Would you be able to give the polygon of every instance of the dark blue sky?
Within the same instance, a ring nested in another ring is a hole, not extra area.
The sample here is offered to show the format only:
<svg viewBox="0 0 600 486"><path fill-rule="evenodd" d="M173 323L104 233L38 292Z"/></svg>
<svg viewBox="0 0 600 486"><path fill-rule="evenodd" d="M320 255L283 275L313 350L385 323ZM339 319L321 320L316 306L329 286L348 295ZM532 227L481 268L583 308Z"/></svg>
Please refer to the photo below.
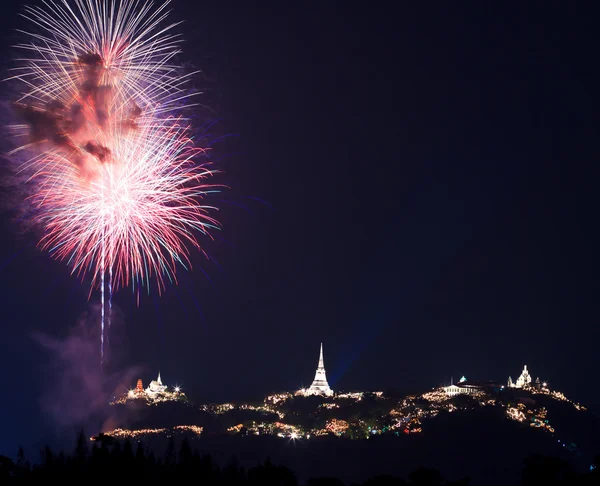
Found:
<svg viewBox="0 0 600 486"><path fill-rule="evenodd" d="M176 0L173 18L186 20L181 29L187 41L181 58L206 71L196 86L208 88L206 98L218 122L211 130L211 138L230 135L214 145L214 158L225 172L221 180L233 188L216 198L224 231L206 247L219 265L194 255L195 268L161 298L145 298L137 309L129 292L118 292L114 301L125 313L121 333L129 344L121 364L145 366L144 383L160 370L167 384L179 383L193 395L210 400L235 400L309 384L313 377L320 341L324 341L326 368L333 388L424 389L461 375L480 380L516 378L523 366L582 403L600 408L600 396L595 385L598 341L596 233L598 125L592 97L598 85L597 44L592 11L569 3L435 4L406 7L341 7L334 2L265 3L255 6L209 2L206 6ZM0 248L1 369L0 454L12 454L18 443L31 443L52 428L42 411L44 394L58 377L49 374L52 357L31 336L38 331L63 339L86 309L87 288L69 275L67 267L35 249L35 234L20 236L8 213L1 218L3 236ZM16 34L18 2L9 1L0 20L7 68Z"/></svg>

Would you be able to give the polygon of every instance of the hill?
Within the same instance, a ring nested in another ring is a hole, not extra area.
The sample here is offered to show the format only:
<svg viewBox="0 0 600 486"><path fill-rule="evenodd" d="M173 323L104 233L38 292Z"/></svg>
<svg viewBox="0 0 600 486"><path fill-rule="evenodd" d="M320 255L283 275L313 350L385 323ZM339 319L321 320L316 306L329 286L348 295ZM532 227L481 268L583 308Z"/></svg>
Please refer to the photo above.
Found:
<svg viewBox="0 0 600 486"><path fill-rule="evenodd" d="M102 441L132 439L142 442L161 455L169 442L187 438L194 446L213 455L216 461L224 463L233 455L249 468L268 457L299 472L299 479L318 476L338 476L347 483L366 480L375 473L405 476L420 466L435 467L451 480L470 476L475 484L516 484L524 459L534 453L564 458L579 470L588 468L597 452L598 420L591 412L558 392L541 385L522 388L507 388L490 384L464 384L458 393L450 395L444 387L416 395L397 397L378 392L338 393L331 397L307 396L285 393L268 396L260 403L194 404L180 393L169 396L130 396L114 402L115 415L128 419L92 439Z"/></svg>

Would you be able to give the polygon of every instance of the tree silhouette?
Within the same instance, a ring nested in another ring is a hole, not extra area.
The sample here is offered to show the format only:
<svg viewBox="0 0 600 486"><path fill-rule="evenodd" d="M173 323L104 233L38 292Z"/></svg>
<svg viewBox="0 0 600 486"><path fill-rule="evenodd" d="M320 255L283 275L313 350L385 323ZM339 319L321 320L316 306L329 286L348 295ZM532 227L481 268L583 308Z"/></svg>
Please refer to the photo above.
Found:
<svg viewBox="0 0 600 486"><path fill-rule="evenodd" d="M439 470L430 468L419 468L411 473L409 476L409 484L412 486L441 486L443 483L443 479L441 474Z"/></svg>
<svg viewBox="0 0 600 486"><path fill-rule="evenodd" d="M185 438L181 443L179 454L179 464L185 466L190 466L192 462L192 450L189 442L187 438Z"/></svg>
<svg viewBox="0 0 600 486"><path fill-rule="evenodd" d="M78 435L76 444L75 453L75 458L81 461L85 461L87 457L88 453L88 441L86 437L83 429L81 429Z"/></svg>
<svg viewBox="0 0 600 486"><path fill-rule="evenodd" d="M297 486L298 484L293 472L289 469L283 466L274 466L268 458L264 464L248 470L248 483L254 486Z"/></svg>
<svg viewBox="0 0 600 486"><path fill-rule="evenodd" d="M382 476L377 476L363 483L363 486L406 486L406 481L400 478L388 475Z"/></svg>
<svg viewBox="0 0 600 486"><path fill-rule="evenodd" d="M223 469L222 472L223 481L229 485L239 485L245 483L246 479L246 475L244 469L240 467L239 462L236 456L232 456L231 458Z"/></svg>
<svg viewBox="0 0 600 486"><path fill-rule="evenodd" d="M344 483L340 479L336 478L328 477L322 478L312 478L307 481L307 486L344 486Z"/></svg>
<svg viewBox="0 0 600 486"><path fill-rule="evenodd" d="M469 477L467 477L454 481L448 481L445 486L468 486L472 483Z"/></svg>
<svg viewBox="0 0 600 486"><path fill-rule="evenodd" d="M15 467L15 477L22 479L29 479L31 472L31 467L29 461L26 459L24 450L22 446L20 446L17 453L17 461Z"/></svg>
<svg viewBox="0 0 600 486"><path fill-rule="evenodd" d="M175 445L173 437L171 436L168 441L165 453L164 461L165 465L170 466L174 465L176 462L176 458Z"/></svg>
<svg viewBox="0 0 600 486"><path fill-rule="evenodd" d="M60 452L56 454L48 445L42 450L40 462L32 466L26 457L23 448L19 448L15 461L8 457L0 456L0 484L8 484L25 479L40 480L49 483L59 482L68 484L90 480L94 483L112 481L115 477L120 482L152 480L176 483L192 478L196 483L208 485L259 486L299 486L293 471L284 466L273 464L270 459L246 471L234 455L222 469L209 454L200 454L185 437L180 441L178 453L174 454L175 442L171 440L165 456L165 461L157 460L147 444L138 441L134 454L131 441L98 441L90 448L87 442L81 442L82 431L70 456ZM600 471L596 468L579 474L565 461L559 458L532 454L524 463L521 486L541 485L548 486L588 486L600 484ZM390 476L377 476L364 482L361 486L467 486L471 483L467 477L458 481L446 481L438 469L420 468L410 474L408 480ZM306 486L344 486L339 478L310 478ZM594 459L594 466L600 464L600 455Z"/></svg>
<svg viewBox="0 0 600 486"><path fill-rule="evenodd" d="M15 476L15 465L12 459L5 456L0 455L0 479L3 483L11 479Z"/></svg>
<svg viewBox="0 0 600 486"><path fill-rule="evenodd" d="M545 486L569 485L575 483L575 473L570 465L565 461L561 459L553 457L538 455L529 456L525 461L522 478L522 486L535 486L542 484Z"/></svg>

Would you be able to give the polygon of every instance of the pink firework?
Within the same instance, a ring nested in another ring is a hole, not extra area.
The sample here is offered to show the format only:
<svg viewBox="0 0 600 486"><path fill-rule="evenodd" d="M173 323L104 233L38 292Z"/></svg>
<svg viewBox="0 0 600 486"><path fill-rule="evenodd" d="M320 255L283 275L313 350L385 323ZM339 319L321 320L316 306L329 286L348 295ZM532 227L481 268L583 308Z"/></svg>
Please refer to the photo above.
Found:
<svg viewBox="0 0 600 486"><path fill-rule="evenodd" d="M180 52L181 36L173 31L177 23L167 24L169 0L155 8L152 2L135 0L62 0L49 1L42 6L27 6L23 15L31 24L33 30L25 32L32 41L15 46L23 53L14 77L25 83L25 91L19 101L45 108L48 103L58 103L67 106L83 94L91 102L102 105L102 110L109 110L118 118L125 118L133 103L143 108L147 105L154 107L154 114L167 112L179 102L188 98L190 94L183 88L193 73L182 75L172 59Z"/></svg>
<svg viewBox="0 0 600 486"><path fill-rule="evenodd" d="M205 195L219 189L207 180L215 173L209 164L197 164L197 156L205 156L205 151L193 145L186 119L175 113L178 105L186 104L188 94L183 87L189 75L179 75L171 60L179 51L179 37L171 32L175 24L165 25L167 2L155 9L150 2L91 0L44 2L44 7L28 7L23 15L35 25L30 43L17 46L26 53L13 78L22 82L25 88L15 107L23 123L15 126L18 135L26 139L15 152L27 153L27 159L20 167L32 189L31 201L36 209L35 220L45 229L39 245L56 258L68 262L78 277L91 276L91 291L99 286L104 290L104 275L110 274L109 286L148 286L155 277L160 292L168 281L176 280L177 265L189 266L189 247L200 249L196 235L208 235L220 226L211 215L216 208L204 204Z"/></svg>
<svg viewBox="0 0 600 486"><path fill-rule="evenodd" d="M37 217L46 232L40 243L56 257L69 262L75 272L81 275L91 272L93 276L92 286L99 283L98 278L109 269L113 275L115 288L133 283L147 284L152 276L156 276L160 291L164 286L164 277L175 280L176 264L189 265L187 244L200 249L195 234L210 235L210 230L218 228L218 223L208 214L215 208L201 204L202 198L208 193L217 189L205 181L214 173L207 165L198 165L193 161L200 151L186 135L186 128L175 123L163 125L153 124L119 136L110 147L111 160L100 164L90 157L94 173L83 178L80 166L72 163L59 151L50 152L35 163L45 168L33 176L38 187L32 198L38 210Z"/></svg>

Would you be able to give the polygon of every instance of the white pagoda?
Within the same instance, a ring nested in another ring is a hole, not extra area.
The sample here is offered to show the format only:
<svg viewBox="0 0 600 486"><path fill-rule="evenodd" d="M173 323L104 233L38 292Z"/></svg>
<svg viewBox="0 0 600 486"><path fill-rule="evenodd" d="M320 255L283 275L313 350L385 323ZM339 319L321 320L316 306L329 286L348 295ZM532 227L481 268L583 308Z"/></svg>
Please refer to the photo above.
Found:
<svg viewBox="0 0 600 486"><path fill-rule="evenodd" d="M321 342L320 355L318 365L313 383L308 389L302 390L302 394L306 396L313 395L317 395L332 396L333 392L328 383L326 378L326 374L324 366L323 351L323 346Z"/></svg>

